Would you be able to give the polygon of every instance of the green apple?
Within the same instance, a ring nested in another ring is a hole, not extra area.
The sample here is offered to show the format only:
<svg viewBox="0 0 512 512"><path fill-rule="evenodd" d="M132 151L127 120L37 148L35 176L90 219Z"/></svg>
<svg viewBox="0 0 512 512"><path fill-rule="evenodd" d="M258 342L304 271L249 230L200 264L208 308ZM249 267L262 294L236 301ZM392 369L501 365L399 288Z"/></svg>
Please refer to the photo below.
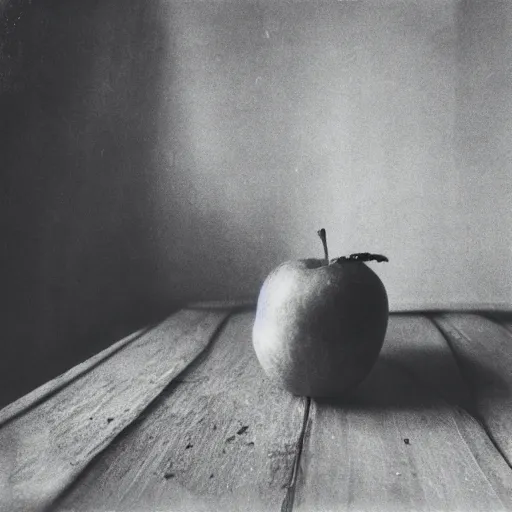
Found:
<svg viewBox="0 0 512 512"><path fill-rule="evenodd" d="M366 265L365 260L388 261L384 256L362 253L329 260L325 230L321 229L318 233L322 239L325 259L306 259L282 263L266 278L259 293L255 320L252 333L252 339L257 358L266 374L281 387L296 395L314 397L340 397L355 388L368 374L377 360L384 341L389 313L387 293L382 282L375 272Z"/></svg>

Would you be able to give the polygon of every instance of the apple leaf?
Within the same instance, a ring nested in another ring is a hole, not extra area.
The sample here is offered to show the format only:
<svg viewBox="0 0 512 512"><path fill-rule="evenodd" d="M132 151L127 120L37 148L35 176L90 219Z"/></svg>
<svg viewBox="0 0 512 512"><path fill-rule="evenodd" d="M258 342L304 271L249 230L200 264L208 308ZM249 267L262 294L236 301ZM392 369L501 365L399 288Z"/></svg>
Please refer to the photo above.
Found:
<svg viewBox="0 0 512 512"><path fill-rule="evenodd" d="M369 253L368 252L364 253L355 253L348 256L344 256L332 259L330 263L339 263L343 261L361 261L363 262L368 261L387 262L389 261L387 257L382 255Z"/></svg>

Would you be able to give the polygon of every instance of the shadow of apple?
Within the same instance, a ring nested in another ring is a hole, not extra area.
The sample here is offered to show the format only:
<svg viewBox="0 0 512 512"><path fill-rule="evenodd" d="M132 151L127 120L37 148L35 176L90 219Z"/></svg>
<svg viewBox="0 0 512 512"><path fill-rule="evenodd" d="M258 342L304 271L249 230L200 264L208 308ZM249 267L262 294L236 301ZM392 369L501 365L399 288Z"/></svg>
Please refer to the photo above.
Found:
<svg viewBox="0 0 512 512"><path fill-rule="evenodd" d="M388 351L386 342L376 363L365 379L354 389L337 398L315 398L316 403L343 408L394 409L415 409L436 408L440 406L448 406L462 408L475 417L480 417L479 402L486 401L509 400L509 390L506 382L489 366L478 360L458 357L456 361L450 352L433 351L428 348L415 345L411 343L399 350ZM478 389L476 389L476 379L478 379Z"/></svg>

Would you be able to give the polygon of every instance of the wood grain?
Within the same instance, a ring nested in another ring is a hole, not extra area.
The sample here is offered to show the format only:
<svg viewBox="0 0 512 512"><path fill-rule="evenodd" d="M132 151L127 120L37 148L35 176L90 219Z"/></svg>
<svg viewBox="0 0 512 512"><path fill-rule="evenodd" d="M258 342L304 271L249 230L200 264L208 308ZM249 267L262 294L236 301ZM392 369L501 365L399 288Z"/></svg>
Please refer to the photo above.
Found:
<svg viewBox="0 0 512 512"><path fill-rule="evenodd" d="M482 512L512 510L512 472L481 426L465 409L470 404L469 393L446 341L430 321L422 317L392 315L381 357L374 370L348 401L312 401L296 490L294 511L447 511Z"/></svg>
<svg viewBox="0 0 512 512"><path fill-rule="evenodd" d="M435 321L447 337L449 342L471 388L479 417L503 454L512 466L512 332L500 325L495 321L479 315L447 314L435 316Z"/></svg>
<svg viewBox="0 0 512 512"><path fill-rule="evenodd" d="M149 330L147 329L142 329L131 334L90 358L41 386L0 410L0 427L17 416L27 411L42 402L50 396L56 393L73 381L89 371L93 368L107 359Z"/></svg>
<svg viewBox="0 0 512 512"><path fill-rule="evenodd" d="M202 352L227 316L228 312L191 311L183 310L173 315L153 329L60 390L41 403L0 427L0 510L8 512L26 512L44 510L69 485L94 457L100 452L147 407L178 374Z"/></svg>
<svg viewBox="0 0 512 512"><path fill-rule="evenodd" d="M57 511L178 511L182 512L223 511L264 512L279 511L287 495L299 444L306 401L278 389L266 379L256 359L250 340L254 312L234 314L212 347L183 374L179 382L169 388L144 420L133 425L120 440L97 458L84 475L58 505Z"/></svg>

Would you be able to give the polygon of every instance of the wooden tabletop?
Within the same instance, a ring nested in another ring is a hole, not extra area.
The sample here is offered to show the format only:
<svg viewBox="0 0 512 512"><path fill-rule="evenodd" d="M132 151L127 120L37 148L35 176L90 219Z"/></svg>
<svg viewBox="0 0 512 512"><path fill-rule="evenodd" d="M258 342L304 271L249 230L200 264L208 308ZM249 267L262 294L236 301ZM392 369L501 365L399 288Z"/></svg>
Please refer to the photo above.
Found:
<svg viewBox="0 0 512 512"><path fill-rule="evenodd" d="M477 313L391 314L383 350L373 371L348 401L321 401L295 397L269 383L259 366L250 341L255 310L201 305L176 312L157 326L137 332L0 411L0 512L62 511L191 511L274 511L289 512L388 511L477 512L512 511L512 321L510 316L492 317Z"/></svg>

